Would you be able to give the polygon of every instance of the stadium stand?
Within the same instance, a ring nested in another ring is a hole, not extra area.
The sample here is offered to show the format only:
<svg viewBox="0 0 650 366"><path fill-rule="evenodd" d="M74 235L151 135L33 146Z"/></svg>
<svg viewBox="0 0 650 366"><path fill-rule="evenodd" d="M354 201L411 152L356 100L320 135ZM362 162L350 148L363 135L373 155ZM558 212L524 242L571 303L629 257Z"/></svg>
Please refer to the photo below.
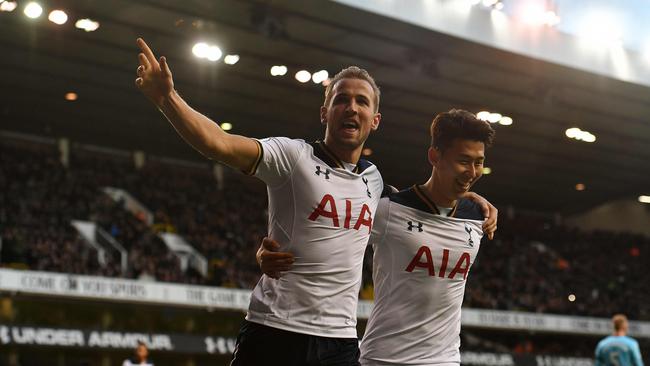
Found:
<svg viewBox="0 0 650 366"><path fill-rule="evenodd" d="M113 154L78 146L72 149L68 166L62 164L58 149L52 144L3 139L0 143L0 219L1 231L0 266L9 268L156 281L251 289L259 277L253 254L266 230L265 194L263 187L250 178L235 174L227 175L228 195L220 190L210 166L171 161L154 157L138 170L129 154ZM649 295L643 288L650 280L642 265L650 260L650 240L642 236L610 232L585 232L559 224L555 217L503 209L499 220L499 233L494 241L486 242L472 270L465 298L465 307L567 315L609 317L611 313L621 311L638 320L650 320ZM39 305L17 298L12 301L21 309L22 316L11 316L11 322L56 327L61 324L82 329L89 324L102 324L102 329L118 329L135 332L142 328L173 334L235 334L242 315L181 310L162 310L157 307L97 304L50 300L47 307L59 314L54 321L39 316ZM520 355L547 354L589 359L596 339L581 336L498 332L476 329L463 329L463 350L474 352L468 357L480 364L489 364L494 357L514 358L514 364L521 364ZM128 250L128 270L121 270L118 256L113 253L100 264L96 249L88 245L70 224L75 218L94 222ZM177 232L209 260L209 271L205 277L191 268L182 269L179 260L157 235L162 232ZM113 199L101 190L107 186L122 188L142 202L153 214L153 222L148 223L145 217L127 210L123 201ZM368 247L360 298L372 300L372 250ZM220 358L227 361L229 351L223 344ZM177 356L169 355L161 359L177 363ZM365 324L363 319L359 324L361 335ZM572 293L576 301L567 299ZM215 323L207 319L222 319Z"/></svg>
<svg viewBox="0 0 650 366"><path fill-rule="evenodd" d="M2 263L29 269L189 283L251 289L259 277L259 271L253 260L255 250L265 232L265 194L259 185L242 176L233 176L227 195L219 190L209 167L181 167L155 160L138 171L128 157L120 159L102 154L73 151L69 168L60 164L56 147L36 144L9 144L4 142L2 148ZM650 274L643 270L644 263L650 263L650 239L637 235L609 232L584 232L555 223L554 218L535 214L501 214L497 239L485 244L471 273L465 301L467 307L587 316L607 317L614 312L623 311L633 319L650 320L650 295L643 288L650 280ZM129 265L127 273L120 273L117 259L113 258L104 266L98 265L95 250L83 244L68 222L79 217L96 222L129 250ZM176 231L209 259L210 269L207 279L192 270L182 271L177 260L155 234L160 231ZM149 226L100 191L103 186L120 187L134 195L154 212L154 224ZM361 298L370 299L372 295L371 248L367 252ZM576 301L569 301L568 296L574 294Z"/></svg>

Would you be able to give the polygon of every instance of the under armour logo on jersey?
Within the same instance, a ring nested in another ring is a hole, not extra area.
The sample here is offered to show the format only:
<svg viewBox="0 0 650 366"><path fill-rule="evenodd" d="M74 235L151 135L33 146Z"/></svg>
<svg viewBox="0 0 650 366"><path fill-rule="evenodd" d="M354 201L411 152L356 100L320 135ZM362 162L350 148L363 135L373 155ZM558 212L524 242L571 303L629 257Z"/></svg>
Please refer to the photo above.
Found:
<svg viewBox="0 0 650 366"><path fill-rule="evenodd" d="M414 225L412 221L408 221L407 224L408 224L408 228L407 228L409 231L413 231L414 228L417 228L418 232L422 232L423 231L422 226L423 228L423 224L421 222L417 222L417 225Z"/></svg>
<svg viewBox="0 0 650 366"><path fill-rule="evenodd" d="M367 191L366 191L369 198L372 198L371 193L368 186L368 179L364 177L362 177L362 180L363 182L366 186Z"/></svg>
<svg viewBox="0 0 650 366"><path fill-rule="evenodd" d="M322 171L320 166L316 166L316 169L315 174L319 176L322 174L325 176L325 179L329 180L329 173L330 175L329 169L327 169L324 171Z"/></svg>
<svg viewBox="0 0 650 366"><path fill-rule="evenodd" d="M474 242L472 238L472 228L468 227L466 223L465 225L465 230L468 234L469 238L468 237L468 242L467 244L472 247L474 246Z"/></svg>

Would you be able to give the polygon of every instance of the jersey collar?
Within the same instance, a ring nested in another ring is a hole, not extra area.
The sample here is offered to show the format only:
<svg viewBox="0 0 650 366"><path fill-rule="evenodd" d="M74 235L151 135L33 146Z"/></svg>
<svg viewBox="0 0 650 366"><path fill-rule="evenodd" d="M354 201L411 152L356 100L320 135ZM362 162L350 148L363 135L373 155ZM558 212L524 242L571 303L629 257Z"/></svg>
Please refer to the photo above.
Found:
<svg viewBox="0 0 650 366"><path fill-rule="evenodd" d="M416 194L419 199L428 207L431 212L437 215L442 215L436 204L430 199L419 185L414 185L412 188ZM449 217L454 217L457 208L457 204L455 204L451 211L446 215Z"/></svg>
<svg viewBox="0 0 650 366"><path fill-rule="evenodd" d="M309 144L313 147L315 156L322 160L332 168L346 169L344 163L327 147L323 141L318 140ZM359 174L372 165L373 164L364 159L360 159L355 167L351 172Z"/></svg>

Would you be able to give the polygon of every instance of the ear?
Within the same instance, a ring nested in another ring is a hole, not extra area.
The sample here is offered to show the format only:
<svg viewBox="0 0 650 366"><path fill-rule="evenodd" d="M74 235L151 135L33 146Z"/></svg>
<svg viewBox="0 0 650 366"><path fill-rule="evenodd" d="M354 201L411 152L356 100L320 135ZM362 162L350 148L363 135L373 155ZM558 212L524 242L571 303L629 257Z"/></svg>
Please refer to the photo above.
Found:
<svg viewBox="0 0 650 366"><path fill-rule="evenodd" d="M321 106L320 109L320 120L321 124L326 125L327 123L327 111L328 111L327 107L323 106Z"/></svg>
<svg viewBox="0 0 650 366"><path fill-rule="evenodd" d="M430 164L435 167L439 161L439 152L438 150L433 148L434 147L429 147L428 152L428 159Z"/></svg>
<svg viewBox="0 0 650 366"><path fill-rule="evenodd" d="M378 129L381 119L381 115L380 113L376 113L373 117L372 123L371 125L371 129L374 131Z"/></svg>

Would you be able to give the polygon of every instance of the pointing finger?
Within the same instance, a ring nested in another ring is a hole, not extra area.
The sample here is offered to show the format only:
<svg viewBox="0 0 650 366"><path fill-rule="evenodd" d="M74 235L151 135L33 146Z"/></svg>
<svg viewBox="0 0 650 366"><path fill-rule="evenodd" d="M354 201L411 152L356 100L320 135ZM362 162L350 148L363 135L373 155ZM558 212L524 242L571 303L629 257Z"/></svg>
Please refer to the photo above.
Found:
<svg viewBox="0 0 650 366"><path fill-rule="evenodd" d="M151 66L156 65L157 63L155 56L152 51L146 43L142 38L137 38L137 43L143 54L145 55Z"/></svg>

